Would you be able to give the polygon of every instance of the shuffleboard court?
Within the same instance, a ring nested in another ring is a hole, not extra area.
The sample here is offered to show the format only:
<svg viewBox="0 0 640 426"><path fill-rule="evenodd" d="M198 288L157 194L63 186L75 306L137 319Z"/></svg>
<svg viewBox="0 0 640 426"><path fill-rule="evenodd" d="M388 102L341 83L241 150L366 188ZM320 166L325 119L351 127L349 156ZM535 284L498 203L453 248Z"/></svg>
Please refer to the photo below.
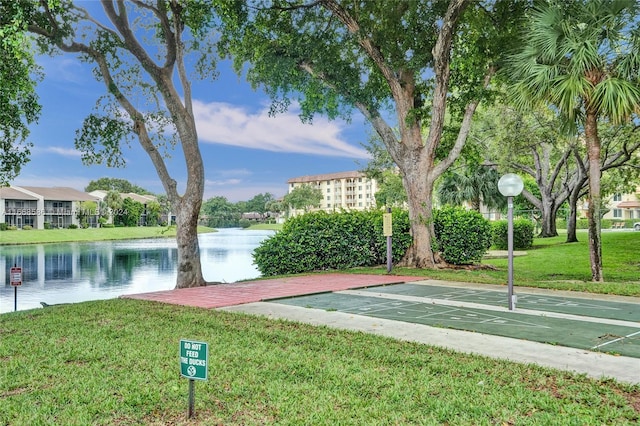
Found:
<svg viewBox="0 0 640 426"><path fill-rule="evenodd" d="M497 311L493 309L479 309L476 305L472 308L438 304L436 300L429 303L396 299L389 295L383 297L366 296L366 291L356 294L346 293L329 293L275 300L270 303L275 303L334 311L445 328L451 328L583 349L640 358L640 324L635 325L631 322L626 325L611 324L520 313L516 311ZM378 292L383 289L379 287L372 290ZM430 299L434 299L434 294L429 294ZM452 288L444 288L450 293ZM400 287L407 286L401 283Z"/></svg>
<svg viewBox="0 0 640 426"><path fill-rule="evenodd" d="M517 308L523 309L563 313L575 315L622 320L640 323L640 304L628 303L603 300L597 300L544 295L522 292L516 288L515 293L517 297ZM506 288L502 291L478 289L415 284L410 283L364 289L362 291L412 296L443 300L478 303L494 306L507 306Z"/></svg>

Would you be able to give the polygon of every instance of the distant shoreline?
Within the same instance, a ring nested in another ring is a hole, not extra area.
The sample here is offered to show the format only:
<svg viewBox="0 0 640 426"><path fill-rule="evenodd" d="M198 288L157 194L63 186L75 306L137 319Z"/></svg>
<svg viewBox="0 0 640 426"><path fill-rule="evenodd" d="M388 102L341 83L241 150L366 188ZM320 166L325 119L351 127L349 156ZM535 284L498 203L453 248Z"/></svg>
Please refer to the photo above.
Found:
<svg viewBox="0 0 640 426"><path fill-rule="evenodd" d="M164 238L175 237L176 233L176 226L168 227L129 227L107 228L67 229L35 230L26 230L0 231L0 246L6 246L34 244L104 241L155 238ZM213 228L198 226L198 234L205 233L218 232Z"/></svg>

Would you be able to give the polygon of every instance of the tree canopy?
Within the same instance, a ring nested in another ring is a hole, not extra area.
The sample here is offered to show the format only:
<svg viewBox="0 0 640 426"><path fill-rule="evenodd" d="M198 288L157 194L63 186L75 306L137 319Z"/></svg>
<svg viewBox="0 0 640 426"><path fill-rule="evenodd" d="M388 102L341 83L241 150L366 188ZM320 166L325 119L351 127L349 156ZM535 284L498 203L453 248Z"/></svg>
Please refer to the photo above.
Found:
<svg viewBox="0 0 640 426"><path fill-rule="evenodd" d="M152 193L139 186L132 183L125 179L103 177L96 180L92 180L85 188L86 193L96 190L115 191L122 193L134 193L142 195L148 194L152 194Z"/></svg>
<svg viewBox="0 0 640 426"><path fill-rule="evenodd" d="M222 38L223 51L232 56L237 70L256 86L264 86L273 99L272 112L283 111L294 101L300 105L302 119L310 121L317 112L332 117L351 115L352 110L358 110L371 124L399 169L407 193L413 243L403 261L407 265L432 268L436 261L432 248L432 199L434 182L458 157L464 146L473 115L498 64L498 57L508 43L514 42L514 31L526 3L519 1L498 1L476 2L469 0L409 1L371 1L357 2L333 0L294 3L278 0L253 1L245 13L249 18L244 25L237 26Z"/></svg>
<svg viewBox="0 0 640 426"><path fill-rule="evenodd" d="M321 190L308 184L304 184L295 188L290 192L284 196L283 203L293 210L301 210L308 211L309 208L314 207L319 207L323 198L323 195Z"/></svg>
<svg viewBox="0 0 640 426"><path fill-rule="evenodd" d="M32 144L28 141L29 131L29 125L37 120L41 111L35 87L40 77L25 31L28 23L27 13L23 10L24 2L12 1L2 1L0 5L0 156L0 186L7 185L18 175L23 165L28 162Z"/></svg>
<svg viewBox="0 0 640 426"><path fill-rule="evenodd" d="M600 176L601 146L598 131L598 120L605 117L615 124L629 120L640 107L640 6L635 0L577 0L568 2L552 1L541 3L533 9L523 30L521 47L509 59L506 74L515 82L512 87L513 101L521 108L529 108L533 104L543 102L553 105L564 119L569 130L582 126L589 159L588 168L589 192L589 236L590 256L593 281L603 281L602 266L602 250L600 232L600 213L601 199Z"/></svg>
<svg viewBox="0 0 640 426"><path fill-rule="evenodd" d="M176 287L202 286L206 284L202 274L197 236L197 222L204 191L204 168L195 124L191 80L194 74L187 71L187 65L195 63L200 76L215 76L216 57L212 54L214 45L212 34L216 18L237 7L238 2L221 0L217 1L189 2L174 0L136 1L100 0L101 11L96 5L68 0L23 0L16 3L27 25L21 27L33 35L42 53L60 53L95 66L93 75L104 84L106 94L97 101L95 110L86 117L76 136L75 147L82 152L82 159L85 164L99 163L116 168L125 164L124 147L136 140L147 154L159 177L176 218L178 257ZM175 156L177 146L186 167L186 184L182 193L178 192L178 184L170 174L165 160L169 151ZM0 0L0 11L9 9L14 0Z"/></svg>

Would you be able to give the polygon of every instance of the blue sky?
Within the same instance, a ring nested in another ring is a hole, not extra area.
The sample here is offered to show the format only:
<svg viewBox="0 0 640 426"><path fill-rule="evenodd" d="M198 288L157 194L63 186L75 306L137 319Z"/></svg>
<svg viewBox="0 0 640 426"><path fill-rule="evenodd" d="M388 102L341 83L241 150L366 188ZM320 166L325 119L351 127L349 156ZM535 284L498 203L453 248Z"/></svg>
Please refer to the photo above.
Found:
<svg viewBox="0 0 640 426"><path fill-rule="evenodd" d="M295 107L285 114L268 117L269 99L263 92L254 90L240 77L233 72L228 61L219 64L220 77L212 82L193 82L194 106L201 148L206 170L205 200L214 196L225 196L231 201L247 200L260 193L269 192L279 197L287 193L287 180L293 177L360 169L359 164L365 164L367 154L362 146L369 138L370 127L356 111L350 123L340 120L330 121L321 116L315 117L313 125L301 124ZM45 78L37 87L43 109L39 122L31 127L30 139L34 144L30 161L11 184L19 186L67 186L82 190L90 181L103 177L122 178L155 193L165 193L153 166L143 150L135 143L123 150L127 163L125 168L110 168L100 165L84 166L81 161L80 154L74 147L75 130L80 128L83 120L92 110L99 96L104 94L104 85L95 80L91 73L91 66L81 63L71 55L39 58L38 62L44 68ZM184 161L178 146L170 158L166 160L173 177L180 185L185 182Z"/></svg>

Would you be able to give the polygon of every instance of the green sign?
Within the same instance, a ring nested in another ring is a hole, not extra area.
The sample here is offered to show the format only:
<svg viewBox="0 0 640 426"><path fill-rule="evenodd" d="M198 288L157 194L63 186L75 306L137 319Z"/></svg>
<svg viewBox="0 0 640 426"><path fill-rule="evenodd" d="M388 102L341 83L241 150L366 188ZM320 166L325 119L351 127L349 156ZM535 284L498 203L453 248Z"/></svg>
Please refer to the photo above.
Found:
<svg viewBox="0 0 640 426"><path fill-rule="evenodd" d="M187 378L197 380L207 380L208 348L208 344L206 343L186 340L180 340L180 359L181 375Z"/></svg>

